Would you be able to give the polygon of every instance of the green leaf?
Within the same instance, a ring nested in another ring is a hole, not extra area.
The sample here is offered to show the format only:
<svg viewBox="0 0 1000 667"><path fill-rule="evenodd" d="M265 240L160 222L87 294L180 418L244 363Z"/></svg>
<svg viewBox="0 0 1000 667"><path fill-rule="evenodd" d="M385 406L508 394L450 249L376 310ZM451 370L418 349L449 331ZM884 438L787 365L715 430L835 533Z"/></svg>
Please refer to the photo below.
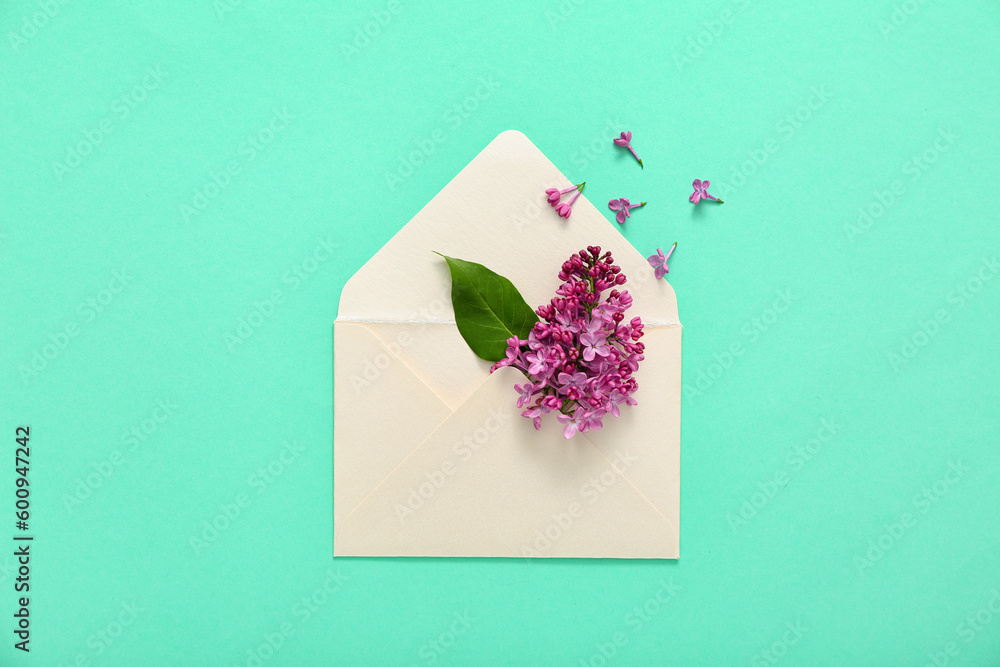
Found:
<svg viewBox="0 0 1000 667"><path fill-rule="evenodd" d="M452 276L452 300L458 329L474 353L482 359L495 362L505 357L508 338L516 336L521 339L526 339L538 317L510 281L480 264L440 255L447 261Z"/></svg>

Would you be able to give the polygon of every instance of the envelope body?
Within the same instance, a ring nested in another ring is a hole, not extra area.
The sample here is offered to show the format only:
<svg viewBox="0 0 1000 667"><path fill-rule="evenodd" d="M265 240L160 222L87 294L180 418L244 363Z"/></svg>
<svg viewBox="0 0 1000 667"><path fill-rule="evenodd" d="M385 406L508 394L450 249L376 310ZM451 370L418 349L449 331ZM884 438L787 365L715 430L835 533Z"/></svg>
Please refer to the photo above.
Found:
<svg viewBox="0 0 1000 667"><path fill-rule="evenodd" d="M495 139L344 285L334 329L334 556L408 556L582 558L679 558L681 331L674 291L598 210L581 195L569 219L559 218L546 202L544 189L572 185L522 133L508 130ZM548 415L539 431L518 412L513 384L526 381L519 371L506 367L490 375L490 363L475 356L458 332L451 303L451 280L446 263L434 252L480 263L510 279L533 308L549 302L560 282L556 274L571 254L594 244L611 251L629 281L623 286L634 298L626 317L640 316L644 324L645 357L636 373L638 406L623 406L620 417L605 416L604 428L565 439L554 415Z"/></svg>

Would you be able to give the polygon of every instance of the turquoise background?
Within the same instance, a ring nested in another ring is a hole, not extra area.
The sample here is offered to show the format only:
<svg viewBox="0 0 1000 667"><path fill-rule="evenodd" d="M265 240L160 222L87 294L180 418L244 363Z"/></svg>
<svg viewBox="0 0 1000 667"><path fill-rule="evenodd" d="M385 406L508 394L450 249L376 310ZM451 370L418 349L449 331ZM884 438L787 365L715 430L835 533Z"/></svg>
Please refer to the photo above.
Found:
<svg viewBox="0 0 1000 667"><path fill-rule="evenodd" d="M13 650L14 547L0 550L3 665L321 665L331 664L704 665L979 665L1000 663L1000 501L997 223L1000 75L1000 7L991 2L679 3L518 2L482 5L375 0L334 4L225 0L197 3L6 2L0 12L0 151L0 353L2 380L0 506L13 535L14 427L31 425L32 652ZM670 273L684 326L682 557L679 562L402 559L332 559L332 324L344 282L498 133L520 129L613 220L602 202L618 197L650 201L623 229L643 255L679 240ZM710 180L725 205L687 203L695 177ZM645 170L610 138L629 129Z"/></svg>

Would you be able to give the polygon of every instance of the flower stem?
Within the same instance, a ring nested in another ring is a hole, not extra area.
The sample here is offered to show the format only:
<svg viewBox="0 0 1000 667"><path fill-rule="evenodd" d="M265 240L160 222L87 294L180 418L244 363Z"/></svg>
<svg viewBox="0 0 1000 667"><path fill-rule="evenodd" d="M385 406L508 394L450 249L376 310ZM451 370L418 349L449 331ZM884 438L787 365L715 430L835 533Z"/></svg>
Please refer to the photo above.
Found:
<svg viewBox="0 0 1000 667"><path fill-rule="evenodd" d="M642 161L638 156L634 150L629 143L625 145L634 157L639 163L641 168L644 168L643 165Z"/></svg>

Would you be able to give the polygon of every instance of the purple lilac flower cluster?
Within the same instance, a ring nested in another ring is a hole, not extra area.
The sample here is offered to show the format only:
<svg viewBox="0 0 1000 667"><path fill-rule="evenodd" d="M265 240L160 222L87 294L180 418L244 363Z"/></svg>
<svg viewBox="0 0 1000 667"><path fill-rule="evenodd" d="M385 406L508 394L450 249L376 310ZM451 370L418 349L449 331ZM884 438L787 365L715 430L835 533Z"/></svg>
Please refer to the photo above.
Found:
<svg viewBox="0 0 1000 667"><path fill-rule="evenodd" d="M491 368L491 372L508 365L523 371L529 381L515 387L519 395L517 405L524 417L532 419L536 429L540 428L542 415L555 411L567 440L576 434L602 428L602 419L608 414L618 417L620 404L635 405L636 401L630 396L638 389L634 374L643 358L644 344L638 340L643 336L643 324L638 316L625 323L625 312L633 302L629 292L616 289L627 281L609 251L601 255L601 248L592 246L571 256L562 266L558 279L565 281L557 290L558 296L535 311L542 320L534 324L527 340L509 338L505 357Z"/></svg>

